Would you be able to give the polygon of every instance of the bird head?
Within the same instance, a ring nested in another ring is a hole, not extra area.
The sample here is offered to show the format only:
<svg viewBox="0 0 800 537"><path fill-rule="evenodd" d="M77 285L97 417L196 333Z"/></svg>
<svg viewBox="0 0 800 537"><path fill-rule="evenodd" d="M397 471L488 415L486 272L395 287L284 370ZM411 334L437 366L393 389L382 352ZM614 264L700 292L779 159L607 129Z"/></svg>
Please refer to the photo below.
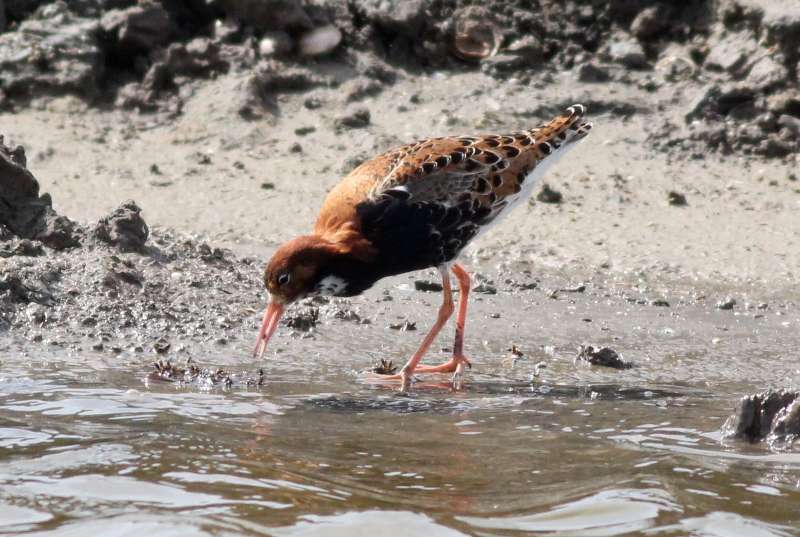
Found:
<svg viewBox="0 0 800 537"><path fill-rule="evenodd" d="M254 354L260 357L265 352L267 344L278 325L280 319L288 305L304 297L322 294L334 295L343 292L347 283L333 272L334 259L340 254L335 245L318 236L310 235L295 238L282 244L273 255L266 267L264 275L264 282L269 294L270 300L264 315Z"/></svg>

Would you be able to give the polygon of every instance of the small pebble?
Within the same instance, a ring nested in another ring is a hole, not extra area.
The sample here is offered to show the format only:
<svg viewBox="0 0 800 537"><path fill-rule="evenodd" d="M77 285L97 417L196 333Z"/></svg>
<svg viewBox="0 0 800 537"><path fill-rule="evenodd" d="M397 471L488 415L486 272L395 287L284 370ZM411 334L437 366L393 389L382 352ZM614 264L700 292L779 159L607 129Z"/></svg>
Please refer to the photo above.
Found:
<svg viewBox="0 0 800 537"><path fill-rule="evenodd" d="M687 199L685 195L681 193L674 191L670 191L668 194L668 203L673 206L684 206L688 205Z"/></svg>

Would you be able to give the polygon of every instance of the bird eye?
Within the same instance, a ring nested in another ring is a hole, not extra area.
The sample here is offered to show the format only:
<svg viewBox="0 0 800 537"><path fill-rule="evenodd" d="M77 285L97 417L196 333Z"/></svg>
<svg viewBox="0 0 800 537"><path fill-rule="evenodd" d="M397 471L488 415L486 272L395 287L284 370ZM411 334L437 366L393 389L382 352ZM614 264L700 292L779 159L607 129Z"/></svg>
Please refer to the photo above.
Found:
<svg viewBox="0 0 800 537"><path fill-rule="evenodd" d="M277 283L282 286L288 284L290 280L291 279L289 274L288 273L284 273L279 275L277 279Z"/></svg>

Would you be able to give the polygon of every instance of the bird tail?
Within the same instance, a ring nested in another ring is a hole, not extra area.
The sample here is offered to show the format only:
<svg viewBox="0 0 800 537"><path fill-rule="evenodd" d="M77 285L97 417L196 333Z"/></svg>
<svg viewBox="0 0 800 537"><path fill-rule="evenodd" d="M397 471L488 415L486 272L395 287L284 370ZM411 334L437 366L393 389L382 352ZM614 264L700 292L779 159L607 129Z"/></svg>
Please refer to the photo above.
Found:
<svg viewBox="0 0 800 537"><path fill-rule="evenodd" d="M586 120L586 107L581 104L575 104L563 110L564 112L547 123L530 131L539 150L546 156L583 139L592 128L592 123Z"/></svg>

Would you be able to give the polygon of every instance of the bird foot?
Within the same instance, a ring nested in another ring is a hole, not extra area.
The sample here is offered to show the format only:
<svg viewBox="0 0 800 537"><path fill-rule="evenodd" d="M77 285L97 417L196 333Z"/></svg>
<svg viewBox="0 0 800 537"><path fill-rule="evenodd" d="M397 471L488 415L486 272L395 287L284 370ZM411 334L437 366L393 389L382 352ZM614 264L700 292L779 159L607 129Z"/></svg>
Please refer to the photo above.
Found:
<svg viewBox="0 0 800 537"><path fill-rule="evenodd" d="M406 393L412 384L417 380L410 374L403 370L399 373L382 372L380 371L372 370L364 373L366 378L369 382L383 383L384 382L392 383L400 381L401 385L401 391Z"/></svg>
<svg viewBox="0 0 800 537"><path fill-rule="evenodd" d="M418 365L410 374L405 367L398 373L394 372L398 369L392 365L392 361L381 360L379 364L373 369L367 373L368 379L378 382L401 382L401 392L407 392L411 386L416 380L413 375L418 373L433 374L453 373L451 387L456 390L462 389L463 385L464 373L467 368L471 368L471 364L465 356L461 355L454 355L451 359L444 363L436 366Z"/></svg>
<svg viewBox="0 0 800 537"><path fill-rule="evenodd" d="M462 365L462 371L465 366L471 369L471 363L464 355L453 355L450 360L442 364L435 366L429 366L421 364L417 366L414 371L416 373L453 373L458 371L459 365Z"/></svg>

